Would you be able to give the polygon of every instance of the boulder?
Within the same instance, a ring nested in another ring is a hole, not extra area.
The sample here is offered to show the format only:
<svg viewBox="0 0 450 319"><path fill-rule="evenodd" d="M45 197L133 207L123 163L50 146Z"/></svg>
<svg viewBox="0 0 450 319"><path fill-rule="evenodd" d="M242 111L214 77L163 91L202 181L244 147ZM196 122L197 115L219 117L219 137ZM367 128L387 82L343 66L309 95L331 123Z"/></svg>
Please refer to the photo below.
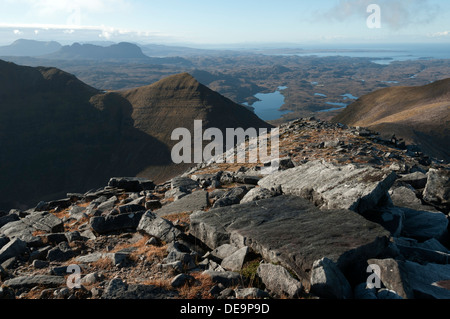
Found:
<svg viewBox="0 0 450 319"><path fill-rule="evenodd" d="M138 192L148 190L152 190L155 188L155 184L150 180L144 178L132 177L115 177L110 179L108 186L115 188L122 189L128 192Z"/></svg>
<svg viewBox="0 0 450 319"><path fill-rule="evenodd" d="M399 238L395 238L395 246L404 258L425 264L429 262L439 264L450 264L450 252L440 242L433 238L425 242L421 243L413 239Z"/></svg>
<svg viewBox="0 0 450 319"><path fill-rule="evenodd" d="M241 186L243 187L236 187L231 189L227 191L214 203L213 208L223 207L232 205L239 204L241 200L244 196L246 194L247 190L245 186Z"/></svg>
<svg viewBox="0 0 450 319"><path fill-rule="evenodd" d="M359 166L354 164L343 166L338 166L330 163L319 161L314 161L288 170L272 173L261 180L257 185L268 189L281 187L283 193L302 197L309 200L322 209L347 209L362 213L378 204L395 181L397 176L394 172L387 170L380 170L368 165Z"/></svg>
<svg viewBox="0 0 450 319"><path fill-rule="evenodd" d="M310 282L311 282L311 293L312 293L322 298L331 299L348 299L352 298L352 289L346 278L333 261L327 258L322 258L322 259L315 261L313 265Z"/></svg>
<svg viewBox="0 0 450 319"><path fill-rule="evenodd" d="M98 234L105 234L118 231L131 230L135 230L139 224L140 221L145 211L138 212L129 214L124 214L104 216L92 217L90 220L90 226L92 230Z"/></svg>
<svg viewBox="0 0 450 319"><path fill-rule="evenodd" d="M450 170L442 169L434 169L430 168L427 174L428 178L426 186L423 193L423 199L427 202L431 204L435 205L443 209L448 214L450 207Z"/></svg>
<svg viewBox="0 0 450 319"><path fill-rule="evenodd" d="M426 174L418 171L409 174L401 175L401 177L396 181L399 183L403 183L411 185L414 189L421 189L425 188L427 181L428 178Z"/></svg>
<svg viewBox="0 0 450 319"><path fill-rule="evenodd" d="M271 190L264 188L260 187L256 187L256 188L251 189L243 198L240 203L245 203L260 200L277 196L281 194L281 190L279 191L275 190Z"/></svg>
<svg viewBox="0 0 450 319"><path fill-rule="evenodd" d="M198 211L191 215L190 233L212 249L216 248L224 244L233 244L239 247L247 246L270 262L278 263L294 271L298 278L302 279L306 288L309 284L310 271L315 261L325 256L337 263L340 269L346 274L362 268L361 263L365 263L367 259L376 257L387 247L390 235L383 227L367 220L355 212L347 210L321 210L305 199L294 196L283 195L274 198L228 207L213 209L207 212Z"/></svg>
<svg viewBox="0 0 450 319"><path fill-rule="evenodd" d="M199 187L199 186L198 182L190 178L186 177L176 177L171 180L171 189L179 189L184 192L188 192L188 193L195 189Z"/></svg>
<svg viewBox="0 0 450 319"><path fill-rule="evenodd" d="M405 219L403 210L401 208L393 206L381 206L371 210L367 210L363 215L365 218L382 226L392 234L390 236L397 237L401 236L403 228L404 220Z"/></svg>
<svg viewBox="0 0 450 319"><path fill-rule="evenodd" d="M416 239L424 241L432 238L441 239L447 234L448 222L447 216L440 212L419 210L418 210L403 207L399 208L404 212L404 218L402 232L402 236Z"/></svg>
<svg viewBox="0 0 450 319"><path fill-rule="evenodd" d="M392 201L395 206L403 207L407 207L415 209L416 208L422 206L422 202L416 195L414 188L408 185L409 186L399 186L393 187L389 190L389 194Z"/></svg>
<svg viewBox="0 0 450 319"><path fill-rule="evenodd" d="M17 257L24 253L25 252L27 248L27 243L17 238L15 238L5 245L0 249L0 263L2 263L7 260L13 257Z"/></svg>
<svg viewBox="0 0 450 319"><path fill-rule="evenodd" d="M180 274L178 275L172 279L171 284L171 286L175 288L179 288L187 284L191 284L191 283L195 282L195 278L189 275L185 274Z"/></svg>
<svg viewBox="0 0 450 319"><path fill-rule="evenodd" d="M51 262L63 262L68 260L75 256L75 252L70 248L67 242L64 242L53 248L48 251L47 256L47 260Z"/></svg>
<svg viewBox="0 0 450 319"><path fill-rule="evenodd" d="M380 269L380 278L379 278L386 288L394 292L404 299L414 299L414 294L410 286L410 281L403 265L403 263L400 263L393 259L372 259L367 261L369 265L377 265Z"/></svg>
<svg viewBox="0 0 450 319"><path fill-rule="evenodd" d="M137 227L137 230L142 233L144 233L157 238L168 243L175 241L181 233L171 222L158 216L150 211L147 211L142 217Z"/></svg>
<svg viewBox="0 0 450 319"><path fill-rule="evenodd" d="M279 297L286 296L290 298L294 298L299 297L302 290L302 284L297 280L283 267L278 265L274 265L269 263L263 263L258 268L257 273L268 290Z"/></svg>
<svg viewBox="0 0 450 319"><path fill-rule="evenodd" d="M210 252L210 254L213 258L217 259L222 260L236 252L239 248L236 247L236 246L228 244L224 244L216 248Z"/></svg>
<svg viewBox="0 0 450 319"><path fill-rule="evenodd" d="M450 277L450 265L442 265L430 263L423 265L410 261L404 261L403 266L408 277L410 286L414 293L414 298L450 299L450 289L449 291L447 282Z"/></svg>

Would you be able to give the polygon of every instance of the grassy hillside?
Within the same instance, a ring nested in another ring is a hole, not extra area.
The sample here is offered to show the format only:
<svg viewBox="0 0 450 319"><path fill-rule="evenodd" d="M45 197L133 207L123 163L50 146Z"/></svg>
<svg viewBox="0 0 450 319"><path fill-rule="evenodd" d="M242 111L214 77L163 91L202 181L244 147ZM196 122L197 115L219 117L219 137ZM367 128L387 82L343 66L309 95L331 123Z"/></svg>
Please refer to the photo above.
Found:
<svg viewBox="0 0 450 319"><path fill-rule="evenodd" d="M426 153L443 160L450 162L450 78L442 81L437 81L428 85L416 87L397 87L382 89L364 96L354 103L333 119L334 122L339 122L354 126L368 127L378 131L387 136L394 134L398 137L404 138L407 142L419 145Z"/></svg>

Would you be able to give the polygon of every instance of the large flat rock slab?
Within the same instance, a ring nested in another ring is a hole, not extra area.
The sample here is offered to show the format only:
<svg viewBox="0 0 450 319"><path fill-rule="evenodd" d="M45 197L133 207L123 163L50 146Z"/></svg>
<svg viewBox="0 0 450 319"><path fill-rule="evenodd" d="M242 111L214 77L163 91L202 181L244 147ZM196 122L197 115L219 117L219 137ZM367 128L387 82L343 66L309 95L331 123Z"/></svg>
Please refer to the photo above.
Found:
<svg viewBox="0 0 450 319"><path fill-rule="evenodd" d="M204 209L208 206L208 193L202 190L200 191L196 191L178 200L168 204L162 207L161 209L155 210L155 212L159 217L163 217L168 215L186 212L191 212Z"/></svg>
<svg viewBox="0 0 450 319"><path fill-rule="evenodd" d="M281 187L283 193L286 194L299 196L307 199L314 203L318 207L326 209L347 209L362 213L376 205L384 196L394 183L397 177L394 172L387 170L382 170L369 166L359 166L352 164L344 166L338 166L333 164L320 161L315 161L290 169L274 173L265 177L257 183L262 187L268 189Z"/></svg>
<svg viewBox="0 0 450 319"><path fill-rule="evenodd" d="M364 268L361 264L381 253L388 243L389 239L389 232L379 225L369 221L353 211L340 209L334 210L320 210L307 200L295 196L283 195L278 197L239 205L215 209L205 212L198 211L191 215L191 234L213 249L225 244L231 243L239 247L248 246L271 262L278 263L294 271L306 286L309 284L310 272L315 261L326 257L337 263L338 267L345 273L351 274L355 267Z"/></svg>

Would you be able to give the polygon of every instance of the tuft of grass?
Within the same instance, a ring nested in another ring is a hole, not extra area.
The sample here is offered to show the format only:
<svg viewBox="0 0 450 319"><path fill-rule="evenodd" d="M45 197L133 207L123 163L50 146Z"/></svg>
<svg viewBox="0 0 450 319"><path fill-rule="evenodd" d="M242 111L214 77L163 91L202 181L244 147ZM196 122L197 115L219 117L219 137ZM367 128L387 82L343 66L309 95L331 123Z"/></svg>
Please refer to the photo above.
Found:
<svg viewBox="0 0 450 319"><path fill-rule="evenodd" d="M260 257L257 258L252 260L245 263L243 267L240 272L241 276L242 276L247 279L248 285L250 287L255 287L264 290L265 286L262 281L257 274L257 270L259 266L261 261Z"/></svg>
<svg viewBox="0 0 450 319"><path fill-rule="evenodd" d="M213 296L209 292L215 285L210 276L199 273L193 273L189 274L195 278L195 283L191 284L187 283L182 287L178 290L180 299L191 299L189 300L198 299L213 299Z"/></svg>

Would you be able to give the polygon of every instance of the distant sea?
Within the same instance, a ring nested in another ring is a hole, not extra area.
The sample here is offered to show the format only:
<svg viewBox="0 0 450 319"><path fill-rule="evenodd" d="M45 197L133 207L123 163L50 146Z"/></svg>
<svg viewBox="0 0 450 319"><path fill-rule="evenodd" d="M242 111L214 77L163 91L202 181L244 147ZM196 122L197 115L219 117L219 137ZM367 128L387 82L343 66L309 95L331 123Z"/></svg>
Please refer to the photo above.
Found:
<svg viewBox="0 0 450 319"><path fill-rule="evenodd" d="M426 60L437 59L450 59L450 43L431 43L426 44L364 44L366 45L358 44L329 45L303 46L302 48L303 52L290 53L291 49L284 53L280 50L273 55L286 55L309 56L325 57L340 56L350 57L373 58L372 62L380 64L389 64L395 61Z"/></svg>

